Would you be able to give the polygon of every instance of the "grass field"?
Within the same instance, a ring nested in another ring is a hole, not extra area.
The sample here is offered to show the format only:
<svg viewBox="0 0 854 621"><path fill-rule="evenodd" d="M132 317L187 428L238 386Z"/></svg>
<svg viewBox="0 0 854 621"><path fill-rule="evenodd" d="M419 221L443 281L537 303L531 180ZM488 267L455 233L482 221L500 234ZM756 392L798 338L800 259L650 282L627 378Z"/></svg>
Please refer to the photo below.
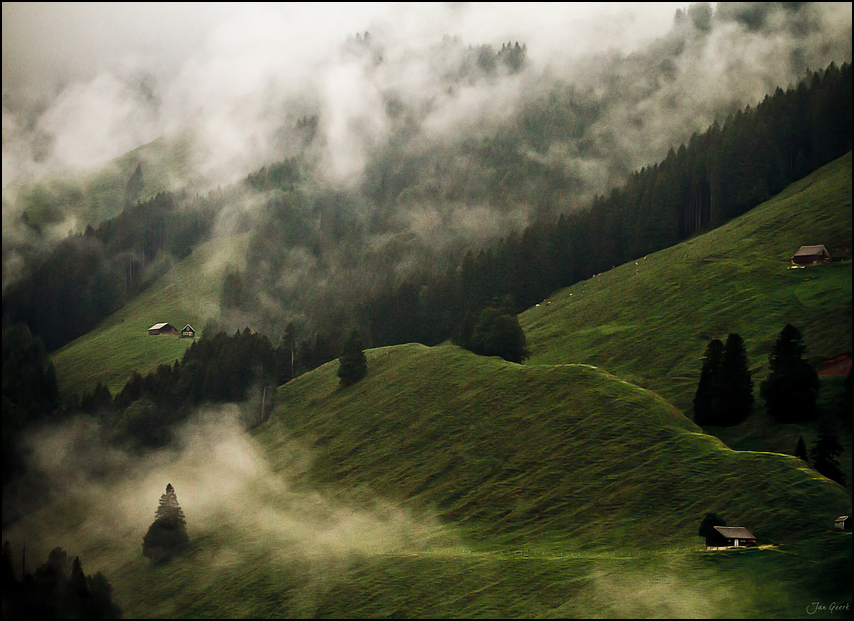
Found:
<svg viewBox="0 0 854 621"><path fill-rule="evenodd" d="M820 476L795 457L767 449L811 430L809 426L772 427L759 410L738 428L712 431L745 449L736 451L686 418L707 341L737 331L745 338L757 388L766 371L767 354L786 321L802 329L813 362L851 349L851 260L813 269L787 270L788 259L801 243L823 243L831 250L851 247L851 154L720 229L615 269L560 292L520 317L534 355L524 366L478 356L448 344L430 348L414 344L367 350L369 376L349 389L339 388L334 361L279 387L271 419L247 434L233 424L238 405L207 409L186 428L176 449L140 457L103 449L87 425L68 426L36 446L58 472L68 473L67 496L3 533L17 551L26 540L28 558L42 560L56 544L81 558L86 573L105 572L114 587L114 598L128 617L348 616L493 617L851 617L852 534L833 531L834 517L851 512L851 491ZM151 566L141 553L141 541L166 482L174 484L187 520L192 550L167 566ZM169 284L190 287L205 258L198 251L124 312L143 328L170 317L149 317L201 303L202 295L188 306L170 306ZM751 530L763 548L706 553L696 528L709 510ZM78 382L92 382L102 355L96 332L62 350L65 369L88 367ZM100 329L133 350L118 315ZM840 395L837 381L823 399L826 408ZM88 471L111 473L93 481ZM210 293L223 279L211 278Z"/></svg>
<svg viewBox="0 0 854 621"><path fill-rule="evenodd" d="M332 362L279 388L273 417L249 435L224 431L225 411L210 413L212 424L188 435L180 452L147 457L92 487L77 482L64 502L44 509L3 536L14 542L27 541L28 558L41 558L57 544L80 556L86 572L105 571L127 616L608 616L745 616L800 617L811 601L850 599L851 534L833 532L832 519L850 508L850 494L789 456L732 450L694 425L660 396L587 365L519 365L477 356L453 346L408 345L367 351L369 376L349 389L340 389ZM139 545L167 480L176 486L193 544L190 554L164 567L150 567ZM716 553L704 552L696 530L706 511L720 512L732 525L747 525L767 549Z"/></svg>
<svg viewBox="0 0 854 621"><path fill-rule="evenodd" d="M168 322L179 330L189 323L200 333L208 318L218 319L220 294L225 272L229 266L242 267L247 236L228 239L215 239L202 246L130 303L109 317L91 332L73 341L51 355L57 372L61 397L92 391L98 382L105 382L113 395L122 389L133 372L138 371L144 375L162 364L171 364L180 359L192 340L162 335L149 337L147 329L157 322Z"/></svg>

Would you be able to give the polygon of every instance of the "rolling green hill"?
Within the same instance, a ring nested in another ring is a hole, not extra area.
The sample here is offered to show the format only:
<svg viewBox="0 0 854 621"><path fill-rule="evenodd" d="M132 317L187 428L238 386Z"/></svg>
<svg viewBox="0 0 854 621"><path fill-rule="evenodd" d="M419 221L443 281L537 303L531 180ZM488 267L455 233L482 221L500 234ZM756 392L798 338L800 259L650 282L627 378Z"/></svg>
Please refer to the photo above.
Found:
<svg viewBox="0 0 854 621"><path fill-rule="evenodd" d="M561 291L518 317L533 351L529 364L586 363L599 365L622 378L657 392L690 417L704 351L711 338L726 340L727 333L738 332L745 341L758 406L751 418L734 428L707 428L732 448L793 454L800 435L810 445L817 439L814 425L774 425L760 406L759 385L768 375L768 357L782 328L789 322L801 330L812 365L852 350L852 217L851 156L850 152L742 216L714 230L670 248L642 257ZM802 245L824 244L838 261L830 265L788 270L791 256ZM843 377L823 378L819 399L820 411L833 412L842 406ZM850 491L852 479L850 427L841 434L845 452L839 459Z"/></svg>
<svg viewBox="0 0 854 621"><path fill-rule="evenodd" d="M833 519L850 508L850 494L790 456L734 451L707 435L657 395L588 365L519 365L474 355L453 346L408 345L367 351L369 376L349 389L339 388L334 361L279 388L273 417L248 436L198 430L184 442L182 452L157 455L90 488L78 483L68 498L31 516L3 537L27 543L28 558L39 558L59 542L80 558L87 572L103 571L111 579L115 599L131 617L168 616L729 616L798 617L811 601L850 598L851 534L832 531ZM188 555L163 567L150 566L141 553L140 540L151 518L158 491L168 481L174 483L187 519L192 548ZM748 526L767 549L706 553L695 531L706 511L717 511L732 525ZM220 421L226 412L219 410L208 415Z"/></svg>
<svg viewBox="0 0 854 621"><path fill-rule="evenodd" d="M126 616L549 616L804 617L813 603L851 602L851 534L832 531L833 518L851 511L851 492L824 478L790 455L764 450L736 451L686 419L707 340L738 331L745 338L757 388L777 333L787 321L802 329L813 362L851 349L851 260L803 270L787 270L789 257L800 244L823 243L833 253L851 246L851 158L850 153L726 226L563 290L519 317L534 355L524 366L475 355L447 344L432 348L414 344L368 350L368 377L348 389L339 388L334 361L279 388L272 418L248 435L223 431L227 407L205 412L212 425L185 436L180 450L138 459L91 488L78 481L65 499L32 515L3 536L17 545L26 540L29 558L43 559L56 544L81 557L86 572L104 571ZM127 360L140 343L125 335L121 318L143 330L167 312L187 312L214 294L222 278L210 278L205 295L190 291L204 264L206 248L196 252L110 323L55 354L59 377L74 367L87 367L76 383L94 382L108 343L122 342L115 355ZM174 483L187 518L192 550L166 567L150 566L141 553L141 540L165 483ZM747 526L767 548L706 553L696 530L708 510L722 515L730 525ZM753 442L767 422L758 413L730 433L742 443ZM851 616L826 609L811 616ZM175 303L179 282L187 289Z"/></svg>
<svg viewBox="0 0 854 621"><path fill-rule="evenodd" d="M225 273L229 266L240 268L245 260L246 234L230 239L217 238L198 248L137 298L109 317L94 330L58 350L51 357L56 368L61 396L91 392L98 382L105 382L113 395L122 389L133 372L138 371L144 375L162 364L171 364L182 356L192 340L166 336L148 336L147 329L157 322L168 322L179 330L189 323L200 333L208 318L218 319L220 294Z"/></svg>
<svg viewBox="0 0 854 621"><path fill-rule="evenodd" d="M530 364L581 362L600 365L628 380L657 391L683 410L689 410L699 376L701 358L709 341L735 331L744 338L756 386L767 375L767 358L784 324L791 323L801 330L813 364L852 349L852 279L850 255L852 246L851 159L850 152L745 214L714 230L664 250L627 263L561 291L519 316L532 353ZM791 256L801 245L824 244L835 257L846 259L827 266L789 270Z"/></svg>
<svg viewBox="0 0 854 621"><path fill-rule="evenodd" d="M192 170L193 138L190 131L183 130L136 148L112 160L96 172L83 172L59 178L53 178L26 185L15 195L16 210L24 214L30 224L44 226L64 221L68 217L72 217L77 228L74 232L82 233L87 225L95 226L119 214L124 207L126 186L137 165L141 165L143 184L137 200L146 200L160 192L192 187L194 174Z"/></svg>

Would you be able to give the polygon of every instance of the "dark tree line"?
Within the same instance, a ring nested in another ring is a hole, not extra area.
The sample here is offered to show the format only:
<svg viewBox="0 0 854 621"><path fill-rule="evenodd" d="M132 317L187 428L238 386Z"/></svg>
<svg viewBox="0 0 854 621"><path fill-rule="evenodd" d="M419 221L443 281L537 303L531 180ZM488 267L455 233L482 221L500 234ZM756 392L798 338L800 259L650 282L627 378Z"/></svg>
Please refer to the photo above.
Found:
<svg viewBox="0 0 854 621"><path fill-rule="evenodd" d="M96 230L89 225L83 234L71 234L47 255L31 275L11 285L4 294L2 304L4 321L10 323L25 322L32 332L40 337L49 352L90 331L106 316L119 309L169 268L168 261L157 261L163 257L179 260L189 255L194 245L208 236L213 222L213 208L182 209L178 207L182 197L168 193L161 193L150 200L128 206L116 217L102 223Z"/></svg>
<svg viewBox="0 0 854 621"><path fill-rule="evenodd" d="M84 618L103 619L120 618L123 612L112 600L112 587L101 571L93 576L84 574L79 556L71 560L63 549L58 547L51 551L46 562L36 569L34 573L25 570L21 580L17 579L14 572L11 546L8 541L3 544L2 559L3 618L53 619L58 618Z"/></svg>
<svg viewBox="0 0 854 621"><path fill-rule="evenodd" d="M700 425L729 426L737 425L748 417L752 409L754 401L752 380L743 340L738 334L730 333L727 338L725 346L719 339L711 340L705 351L698 387L693 402L695 422Z"/></svg>
<svg viewBox="0 0 854 621"><path fill-rule="evenodd" d="M230 336L211 327L185 351L180 363L177 359L173 365L162 364L154 371L144 376L136 372L114 397L103 383L80 397L79 402L68 406L100 417L111 431L114 440L138 447L161 447L171 441L173 426L187 418L193 407L203 403L243 402L258 397L265 399L262 409L259 402L259 411L269 412L282 363L268 338L247 328ZM247 424L258 423L258 419L247 419Z"/></svg>
<svg viewBox="0 0 854 621"><path fill-rule="evenodd" d="M477 251L468 250L457 264L441 271L430 265L397 284L388 283L325 313L329 319L317 317L314 335L304 341L314 360L301 367L307 369L336 358L341 347L330 348L324 357L313 343L340 342L341 317L364 328L369 346L382 346L414 341L432 345L449 338L467 313L475 317L497 300L513 298L515 314L534 305L553 292L638 257L671 246L695 234L717 226L763 202L793 182L851 149L851 64L830 64L824 72L810 73L798 85L785 90L779 88L756 106L733 113L721 127L717 122L676 149L671 149L663 161L633 173L626 184L594 199L589 209L538 219L520 233L513 231L500 241ZM500 134L492 141L473 148L471 153L487 159L503 184L514 185L513 179L538 179L540 195L553 197L565 190L564 180L527 172L518 155L518 142L507 134ZM383 169L380 186L369 178L381 174L368 168L365 192L380 205L396 196L417 179L416 168L405 174L405 161L391 163ZM342 218L353 212L339 201L336 213ZM323 261L323 249L315 244L314 256ZM383 222L380 208L371 227ZM263 279L252 274L252 282ZM258 306L247 299L247 307Z"/></svg>
<svg viewBox="0 0 854 621"><path fill-rule="evenodd" d="M51 419L58 404L58 385L54 365L49 359L41 339L32 335L26 324L20 323L4 327L2 331L2 422L3 486L22 471L25 463L17 441L25 427Z"/></svg>

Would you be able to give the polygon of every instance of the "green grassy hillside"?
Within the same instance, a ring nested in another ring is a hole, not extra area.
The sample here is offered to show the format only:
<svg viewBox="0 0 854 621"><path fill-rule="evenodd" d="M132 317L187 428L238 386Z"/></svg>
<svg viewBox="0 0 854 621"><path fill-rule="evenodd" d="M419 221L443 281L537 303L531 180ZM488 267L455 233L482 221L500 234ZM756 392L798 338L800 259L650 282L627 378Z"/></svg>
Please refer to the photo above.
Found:
<svg viewBox="0 0 854 621"><path fill-rule="evenodd" d="M198 248L134 300L109 317L91 332L73 341L51 355L56 368L61 396L91 392L98 382L105 382L113 395L121 389L134 371L145 374L162 364L171 364L182 356L192 340L168 336L148 336L147 329L157 322L168 322L180 330L188 323L200 333L208 318L218 319L221 288L226 269L230 266L241 268L245 257L246 235L228 239L217 238Z"/></svg>
<svg viewBox="0 0 854 621"><path fill-rule="evenodd" d="M714 230L664 250L630 262L561 291L519 316L532 353L532 364L585 363L600 365L627 380L657 391L683 411L690 409L699 376L701 357L709 341L735 331L744 338L756 386L767 375L767 358L784 324L792 323L803 333L809 359L814 363L852 350L852 278L850 257L852 245L851 152L747 213ZM801 245L824 244L833 255L847 259L827 266L788 270L791 256Z"/></svg>
<svg viewBox="0 0 854 621"><path fill-rule="evenodd" d="M475 355L448 344L432 348L414 344L367 351L369 376L349 389L339 388L334 361L279 388L272 418L248 435L227 427L228 407L204 413L209 424L183 436L180 450L134 459L108 452L100 459L129 462L93 487L75 479L65 500L40 510L3 535L18 549L25 540L29 558L43 559L56 544L81 557L86 573L104 571L126 616L315 616L756 617L851 616L826 609L811 615L810 605L851 601L851 534L832 531L833 518L851 511L851 492L816 473L796 458L769 450L756 436L771 428L759 412L730 432L737 441L761 450L736 451L686 419L707 340L738 331L745 338L757 388L766 371L767 355L785 322L801 328L813 362L851 349L851 260L824 267L788 271L788 259L801 243L824 243L832 252L851 247L851 160L849 154L726 226L566 289L520 317L534 355L524 366ZM165 314L199 310L203 300L217 299L221 275L191 293L211 246L198 251L105 326L55 354L59 378L81 366L80 385L114 364L104 353L111 344L121 361L157 336L134 339L124 326L133 321L135 335L156 321L186 322ZM141 553L141 541L166 482L176 485L193 546L186 556L163 567L150 566ZM706 553L695 531L708 510L750 529L768 548Z"/></svg>
<svg viewBox="0 0 854 621"><path fill-rule="evenodd" d="M95 172L84 172L60 178L52 178L27 185L15 194L16 210L26 214L27 221L32 224L43 226L64 221L69 216L73 217L77 233L82 233L87 225L96 227L103 221L116 216L124 209L126 186L137 165L141 166L143 177L143 187L137 200L146 200L163 191L173 191L191 184L194 176L192 165L194 147L191 133L186 130L160 138L117 157Z"/></svg>
<svg viewBox="0 0 854 621"><path fill-rule="evenodd" d="M622 378L659 393L690 417L704 351L709 341L735 331L744 339L753 379L757 407L753 415L736 428L706 428L732 448L794 454L799 436L811 447L818 435L814 424L776 425L763 410L758 388L768 374L768 357L782 328L790 322L802 332L809 360L816 368L821 361L852 350L852 217L851 156L849 152L746 214L710 232L616 268L561 291L519 316L532 353L530 364L586 363L600 366ZM830 265L788 270L791 256L801 245L824 244L838 261ZM819 400L819 411L836 417L844 406L842 377L822 378ZM840 429L845 452L839 459L850 491L852 482L850 425Z"/></svg>
<svg viewBox="0 0 854 621"><path fill-rule="evenodd" d="M733 451L699 429L659 396L587 365L520 365L474 355L453 346L408 345L367 351L369 376L349 389L339 388L334 361L279 388L273 417L249 437L206 431L185 441L180 459L172 452L139 463L90 490L78 483L71 497L32 516L3 537L27 542L28 558L39 558L57 544L80 556L86 572L105 571L127 616L685 616L803 616L802 608L817 598L850 598L851 534L833 532L832 519L850 509L850 494L786 455ZM175 483L194 546L188 555L164 567L151 567L141 553L140 542L166 481ZM706 511L717 511L732 525L747 525L768 549L705 553L695 532Z"/></svg>

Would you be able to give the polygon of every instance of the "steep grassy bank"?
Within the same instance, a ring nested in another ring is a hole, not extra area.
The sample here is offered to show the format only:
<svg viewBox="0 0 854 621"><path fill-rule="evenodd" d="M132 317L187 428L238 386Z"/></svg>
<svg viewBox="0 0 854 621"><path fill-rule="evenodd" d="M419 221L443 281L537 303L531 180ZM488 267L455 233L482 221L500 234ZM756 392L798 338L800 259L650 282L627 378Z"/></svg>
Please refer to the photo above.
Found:
<svg viewBox="0 0 854 621"><path fill-rule="evenodd" d="M625 379L654 390L683 410L689 410L699 376L702 355L710 339L725 339L729 332L739 333L745 341L756 388L767 373L767 358L784 324L791 323L801 330L808 348L807 355L814 364L852 349L852 279L850 253L852 248L851 159L850 152L747 213L714 230L667 249L630 262L561 291L519 316L532 353L533 364L586 363L599 365ZM836 256L847 253L846 260L831 265L789 270L790 258L801 245L823 244Z"/></svg>
<svg viewBox="0 0 854 621"><path fill-rule="evenodd" d="M196 249L189 257L173 266L171 270L137 298L109 317L95 329L58 350L51 357L56 368L61 396L91 392L98 382L105 382L113 395L122 389L133 372L138 371L144 375L162 364L171 364L180 359L192 340L166 336L148 336L148 328L157 322L168 322L179 330L189 323L200 333L208 318L218 319L222 283L228 266L240 267L245 260L246 235L227 239L217 238Z"/></svg>
<svg viewBox="0 0 854 621"><path fill-rule="evenodd" d="M221 431L225 409L209 413L216 425L184 436L180 451L141 459L90 489L78 480L68 498L35 514L4 535L17 547L25 540L29 558L41 558L57 544L80 556L87 572L105 571L114 586L114 598L130 617L173 616L750 616L799 617L811 601L850 598L851 534L832 532L832 519L850 509L850 494L788 456L734 451L701 431L661 397L588 365L518 365L473 355L454 346L405 346L368 350L369 376L347 390L339 388L334 361L279 388L274 416L250 435ZM151 566L141 553L141 540L165 482L174 483L187 519L192 548L188 555L163 567ZM769 549L713 554L704 552L696 530L706 511L720 512L732 525L747 525Z"/></svg>

